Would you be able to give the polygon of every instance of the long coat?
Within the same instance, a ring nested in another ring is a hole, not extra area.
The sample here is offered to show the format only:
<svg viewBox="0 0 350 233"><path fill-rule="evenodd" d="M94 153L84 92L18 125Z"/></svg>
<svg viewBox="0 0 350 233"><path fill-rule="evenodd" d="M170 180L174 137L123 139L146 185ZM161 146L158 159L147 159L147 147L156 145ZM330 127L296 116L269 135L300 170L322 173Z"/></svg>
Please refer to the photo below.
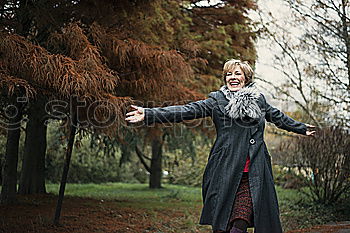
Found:
<svg viewBox="0 0 350 233"><path fill-rule="evenodd" d="M204 172L202 185L203 207L200 220L200 224L207 225L212 225L213 230L227 230L236 192L238 188L242 175L247 156L250 155L249 182L253 205L253 220L255 233L281 233L282 229L279 217L279 211L276 193L274 186L271 164L271 160L263 137L265 125L265 120L273 123L278 127L286 130L305 135L307 128L305 124L294 120L267 103L265 98L261 93L258 99L258 104L262 114L260 119L251 120L247 119L234 120L226 114L225 107L229 102L221 91L217 91L209 93L209 98L184 105L163 107L159 108L145 108L145 117L144 122L147 126L153 123L182 122L180 121L204 117L211 117L216 127L217 138L210 152L207 165Z"/></svg>

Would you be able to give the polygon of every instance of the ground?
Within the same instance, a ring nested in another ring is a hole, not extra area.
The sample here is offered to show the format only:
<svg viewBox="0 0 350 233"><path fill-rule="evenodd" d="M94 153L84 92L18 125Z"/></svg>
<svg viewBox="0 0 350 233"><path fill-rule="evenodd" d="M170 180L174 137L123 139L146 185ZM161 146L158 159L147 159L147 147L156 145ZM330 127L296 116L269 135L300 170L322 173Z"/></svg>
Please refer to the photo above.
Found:
<svg viewBox="0 0 350 233"><path fill-rule="evenodd" d="M65 197L59 226L53 226L52 221L54 214L57 197L51 194L46 195L39 195L19 196L19 203L14 206L0 206L0 213L5 213L0 215L0 232L12 233L31 232L116 232L124 233L127 232L190 232L209 232L207 227L198 226L194 228L189 226L192 225L192 219L188 219L186 212L181 208L166 208L162 207L153 210L133 207L136 203L123 203L109 200L105 201L88 198L69 197Z"/></svg>
<svg viewBox="0 0 350 233"><path fill-rule="evenodd" d="M297 230L289 231L288 233L330 233L350 233L350 221L344 221L346 222L342 222L330 223L325 225L315 226L311 228Z"/></svg>
<svg viewBox="0 0 350 233"><path fill-rule="evenodd" d="M201 203L191 207L187 207L183 204L180 204L173 200L171 204L163 205L160 203L159 207L135 208L139 205L133 201L99 200L91 198L73 197L66 196L64 202L59 226L53 226L52 221L54 214L57 196L52 194L44 194L42 195L30 195L18 197L18 204L11 206L0 206L0 232L12 233L33 232L87 232L144 233L149 232L156 233L187 232L210 233L210 227L200 226L195 223L201 208ZM350 232L350 222L345 222L335 225L330 225L318 226L308 229L289 231L289 233L297 233L301 232L320 233L332 232L341 233L346 233Z"/></svg>

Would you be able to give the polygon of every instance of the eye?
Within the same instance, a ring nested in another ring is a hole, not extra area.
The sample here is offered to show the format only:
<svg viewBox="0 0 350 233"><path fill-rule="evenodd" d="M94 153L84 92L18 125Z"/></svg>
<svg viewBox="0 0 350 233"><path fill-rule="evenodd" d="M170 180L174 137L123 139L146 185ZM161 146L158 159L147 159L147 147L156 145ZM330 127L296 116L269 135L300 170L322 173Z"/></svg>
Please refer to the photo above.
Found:
<svg viewBox="0 0 350 233"><path fill-rule="evenodd" d="M227 72L225 76L231 76L232 74L232 72Z"/></svg>

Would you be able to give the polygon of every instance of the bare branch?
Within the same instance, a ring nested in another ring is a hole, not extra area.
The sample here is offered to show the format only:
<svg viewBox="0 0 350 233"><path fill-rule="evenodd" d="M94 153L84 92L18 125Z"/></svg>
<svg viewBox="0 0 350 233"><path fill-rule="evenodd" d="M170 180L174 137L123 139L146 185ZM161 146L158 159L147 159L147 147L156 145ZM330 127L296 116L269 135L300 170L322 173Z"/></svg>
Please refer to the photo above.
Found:
<svg viewBox="0 0 350 233"><path fill-rule="evenodd" d="M144 155L138 147L136 144L135 149L136 153L140 160L143 165L148 172L151 172L151 170L149 166L144 159L144 157L146 158L148 157L144 156Z"/></svg>
<svg viewBox="0 0 350 233"><path fill-rule="evenodd" d="M284 90L280 87L274 84L273 83L266 80L259 78L255 78L267 83L273 87L281 93L287 96L292 99L295 104L296 104L305 111L312 120L317 126L321 126L321 125L317 119L315 117L311 111L303 104L299 101L293 96L286 91Z"/></svg>

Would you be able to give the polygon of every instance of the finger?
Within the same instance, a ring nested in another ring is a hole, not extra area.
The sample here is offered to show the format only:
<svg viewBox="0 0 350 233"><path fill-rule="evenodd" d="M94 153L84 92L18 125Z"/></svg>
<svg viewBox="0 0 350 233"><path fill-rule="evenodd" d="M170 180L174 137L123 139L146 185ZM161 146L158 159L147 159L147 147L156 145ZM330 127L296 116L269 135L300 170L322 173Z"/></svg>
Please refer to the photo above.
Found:
<svg viewBox="0 0 350 233"><path fill-rule="evenodd" d="M316 131L307 131L307 135L310 136L315 136Z"/></svg>
<svg viewBox="0 0 350 233"><path fill-rule="evenodd" d="M126 121L130 121L135 119L135 117L133 116L132 116L125 118Z"/></svg>
<svg viewBox="0 0 350 233"><path fill-rule="evenodd" d="M143 110L144 111L142 107L139 107L137 111L139 112L137 113L143 114Z"/></svg>
<svg viewBox="0 0 350 233"><path fill-rule="evenodd" d="M132 123L135 123L141 121L140 119L136 119L128 122Z"/></svg>
<svg viewBox="0 0 350 233"><path fill-rule="evenodd" d="M137 110L139 109L139 107L135 105L131 105L131 107Z"/></svg>
<svg viewBox="0 0 350 233"><path fill-rule="evenodd" d="M126 116L134 115L139 111L134 111L126 113Z"/></svg>
<svg viewBox="0 0 350 233"><path fill-rule="evenodd" d="M314 125L306 124L305 125L309 128L315 128L315 126Z"/></svg>
<svg viewBox="0 0 350 233"><path fill-rule="evenodd" d="M142 119L138 118L132 117L134 118L130 118L128 121L128 122L133 123L135 123L141 121L141 120Z"/></svg>

